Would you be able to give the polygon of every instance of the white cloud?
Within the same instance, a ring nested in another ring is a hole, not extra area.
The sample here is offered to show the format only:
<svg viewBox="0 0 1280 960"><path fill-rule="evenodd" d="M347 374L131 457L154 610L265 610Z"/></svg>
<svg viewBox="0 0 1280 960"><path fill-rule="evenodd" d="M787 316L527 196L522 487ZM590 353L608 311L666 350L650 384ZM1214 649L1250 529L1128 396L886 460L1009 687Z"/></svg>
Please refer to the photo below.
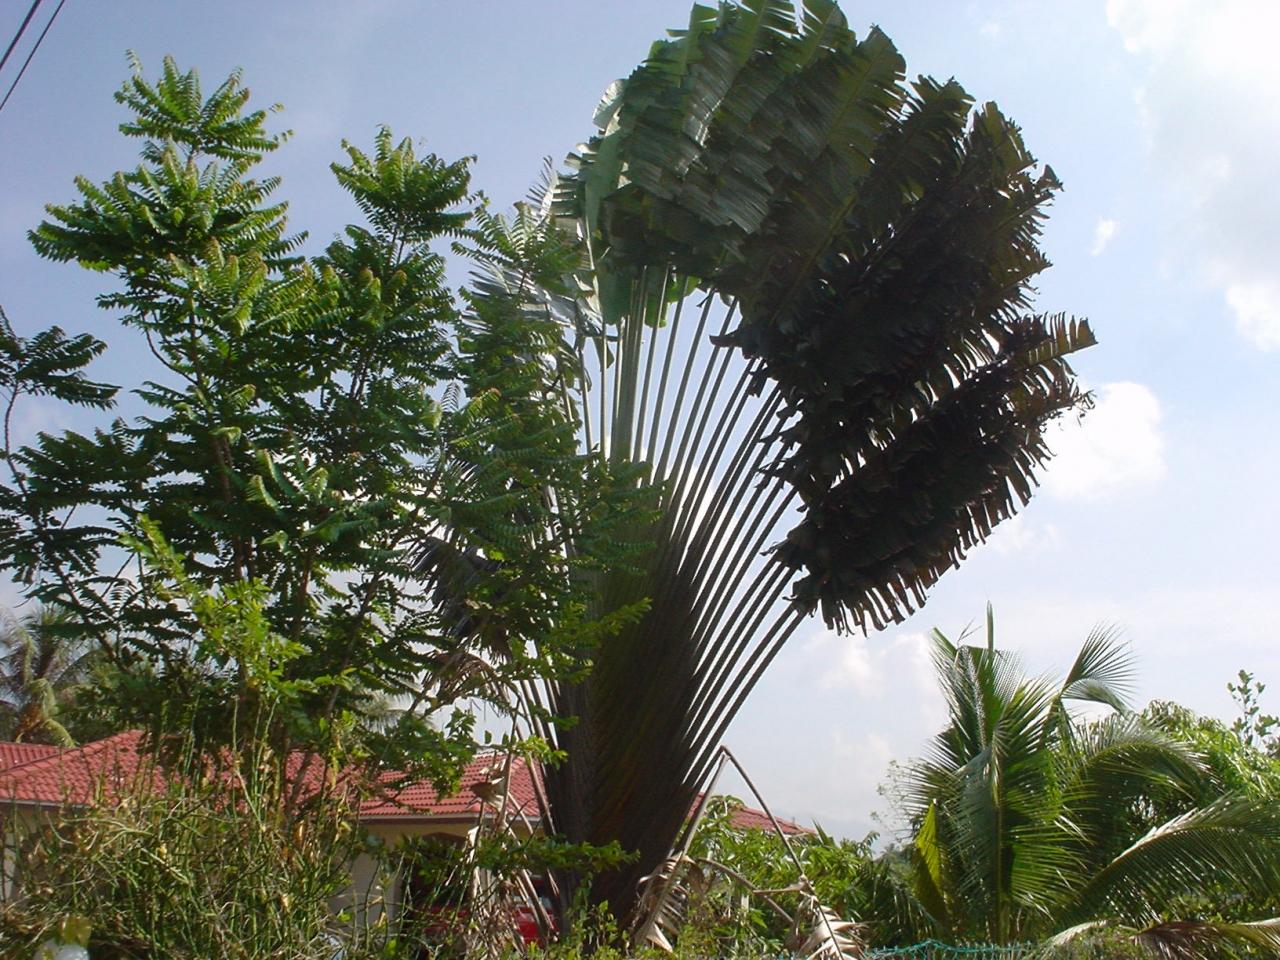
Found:
<svg viewBox="0 0 1280 960"><path fill-rule="evenodd" d="M1143 704L1152 698L1171 699L1202 712L1227 717L1233 711L1224 686L1241 666L1250 669L1267 681L1280 676L1280 651L1274 641L1275 625L1280 619L1280 595L1251 583L1237 583L1201 578L1201 582L1172 582L1149 588L1115 589L1106 586L1081 592L1049 590L1002 599L996 606L997 641L1023 653L1031 672L1047 671L1051 675L1061 675L1091 628L1099 624L1115 625L1130 644L1138 665L1134 703ZM1131 547L1135 564L1142 562L1141 549ZM1268 709L1280 706L1280 697Z"/></svg>
<svg viewBox="0 0 1280 960"><path fill-rule="evenodd" d="M1238 331L1264 350L1280 349L1280 282L1274 279L1267 278L1251 282L1230 283L1226 288L1225 298L1235 314Z"/></svg>
<svg viewBox="0 0 1280 960"><path fill-rule="evenodd" d="M71 408L48 398L25 395L20 397L14 411L12 425L12 440L15 447L35 443L40 432L56 435L71 429L85 430L85 422L75 422Z"/></svg>
<svg viewBox="0 0 1280 960"><path fill-rule="evenodd" d="M822 676L822 685L827 688L847 686L864 695L872 694L883 678L873 661L867 646L867 639L859 634L837 639L837 646L831 652L831 663Z"/></svg>
<svg viewBox="0 0 1280 960"><path fill-rule="evenodd" d="M1113 238L1118 228L1118 223L1114 219L1100 218L1096 224L1093 244L1090 251L1091 256L1097 257L1102 254Z"/></svg>
<svg viewBox="0 0 1280 960"><path fill-rule="evenodd" d="M1178 22L1185 20L1189 11L1194 6L1193 0L1106 0L1106 14L1108 23L1122 34L1126 48L1130 53L1141 54L1168 48L1176 39Z"/></svg>
<svg viewBox="0 0 1280 960"><path fill-rule="evenodd" d="M1280 4L1272 0L1106 0L1106 15L1130 52L1144 61L1148 76L1135 96L1146 127L1153 165L1165 179L1177 220L1171 238L1178 248L1174 260L1221 292L1241 334L1263 350L1280 349L1280 269L1274 255L1273 225L1280 220L1280 192L1272 187L1276 143L1280 141L1280 99L1273 94L1280 81L1280 58L1274 54L1274 37L1280 33Z"/></svg>
<svg viewBox="0 0 1280 960"><path fill-rule="evenodd" d="M807 655L822 661L818 672L823 689L849 689L864 697L879 698L891 685L896 689L904 682L917 689L929 689L932 683L932 666L930 658L930 641L926 634L917 632L899 633L891 637L879 634L868 637L860 634L840 635L825 630L809 640L805 647Z"/></svg>
<svg viewBox="0 0 1280 960"><path fill-rule="evenodd" d="M1103 500L1160 482L1165 472L1164 441L1160 428L1162 413L1158 399L1147 386L1129 382L1105 384L1097 393L1096 407L1080 420L1066 421L1051 429L1048 443L1056 455L1044 473L1044 486L1050 493L1063 498L1082 500Z"/></svg>
<svg viewBox="0 0 1280 960"><path fill-rule="evenodd" d="M1027 553L1036 553L1056 546L1060 540L1060 532L1057 526L1051 523L1035 524L1027 520L1025 514L1019 514L998 525L986 542L985 547L1000 555L1009 555Z"/></svg>
<svg viewBox="0 0 1280 960"><path fill-rule="evenodd" d="M904 762L924 754L932 737L946 725L946 708L929 664L929 642L926 633L908 627L856 641L857 679L829 686L821 681L824 667L839 667L838 653L853 640L821 632L783 655L782 672L767 675L727 740L778 813L808 823L813 819L839 835L858 837L875 826L873 811L886 818L880 824L891 832L899 825L876 788L886 782L888 761ZM1069 587L1042 569L1033 588L1004 590L995 596L996 643L1021 655L1028 675L1062 676L1090 630L1099 623L1117 626L1138 660L1137 686L1131 701L1140 707L1153 698L1170 699L1207 714L1228 718L1235 712L1224 686L1242 666L1270 683L1280 676L1280 647L1274 643L1275 624L1280 621L1280 593L1223 573L1221 579L1199 573L1157 584L1096 582ZM981 597L968 588L949 597L937 596L916 622L938 625L954 640L969 620L981 638ZM1137 543L1115 547L1130 554L1134 567L1145 566L1144 546ZM1280 703L1269 688L1263 708L1275 712ZM744 796L741 787L721 785Z"/></svg>
<svg viewBox="0 0 1280 960"><path fill-rule="evenodd" d="M980 34L985 37L991 39L997 39L1003 34L1003 28L1002 24L996 21L986 21L980 28Z"/></svg>

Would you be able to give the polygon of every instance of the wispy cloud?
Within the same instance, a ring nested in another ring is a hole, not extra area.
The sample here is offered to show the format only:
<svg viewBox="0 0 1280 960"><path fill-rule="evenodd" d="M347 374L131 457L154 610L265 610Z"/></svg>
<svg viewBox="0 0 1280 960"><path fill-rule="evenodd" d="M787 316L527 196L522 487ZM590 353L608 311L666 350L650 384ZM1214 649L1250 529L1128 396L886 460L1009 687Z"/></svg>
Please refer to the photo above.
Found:
<svg viewBox="0 0 1280 960"><path fill-rule="evenodd" d="M1274 37L1280 33L1280 4L1272 0L1106 0L1107 21L1120 34L1127 50L1144 61L1148 75L1135 97L1147 130L1153 164L1165 179L1173 206L1182 214L1172 235L1174 258L1220 292L1240 334L1263 350L1280 349L1280 286L1274 254L1274 224L1280 221L1280 192L1274 189L1275 144L1280 141L1280 101L1273 93L1280 81L1280 60L1274 53Z"/></svg>
<svg viewBox="0 0 1280 960"><path fill-rule="evenodd" d="M1061 539L1059 528L1053 523L1036 524L1028 520L1025 514L1019 514L1000 523L989 538L985 547L997 554L1008 555L1035 553L1050 549L1058 545Z"/></svg>
<svg viewBox="0 0 1280 960"><path fill-rule="evenodd" d="M1235 314L1237 329L1264 350L1280 349L1280 282L1272 278L1261 277L1253 280L1228 283L1225 292L1227 302Z"/></svg>
<svg viewBox="0 0 1280 960"><path fill-rule="evenodd" d="M895 690L903 683L918 690L926 690L932 687L932 669L930 657L930 641L923 632L903 632L888 638L881 636L868 637L861 634L840 635L824 630L809 640L805 647L807 655L819 662L820 685L825 689L846 689L865 697L876 698L883 695L892 686Z"/></svg>
<svg viewBox="0 0 1280 960"><path fill-rule="evenodd" d="M1097 257L1103 253L1117 232L1118 224L1114 219L1106 218L1100 218L1095 227L1093 243L1090 252L1091 256Z"/></svg>

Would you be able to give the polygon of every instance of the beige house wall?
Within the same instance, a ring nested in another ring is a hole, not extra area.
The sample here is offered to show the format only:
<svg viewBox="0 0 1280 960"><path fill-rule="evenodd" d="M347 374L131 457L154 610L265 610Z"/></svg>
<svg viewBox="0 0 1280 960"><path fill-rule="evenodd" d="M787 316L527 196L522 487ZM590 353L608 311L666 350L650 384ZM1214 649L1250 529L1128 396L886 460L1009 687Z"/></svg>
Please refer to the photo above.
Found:
<svg viewBox="0 0 1280 960"><path fill-rule="evenodd" d="M3 837L3 848L0 854L0 900L8 900L15 891L17 864L17 846L21 837L29 833L40 812L40 808L11 805L0 812L0 833Z"/></svg>
<svg viewBox="0 0 1280 960"><path fill-rule="evenodd" d="M435 836L454 838L461 843L470 843L475 839L476 825L474 817L460 821L400 822L388 821L364 824L370 836L381 843L385 855L379 858L368 853L359 853L350 866L351 884L344 893L330 902L334 913L346 912L366 923L375 924L385 915L389 921L396 917L402 904L404 877L398 869L395 856L396 849L408 839Z"/></svg>

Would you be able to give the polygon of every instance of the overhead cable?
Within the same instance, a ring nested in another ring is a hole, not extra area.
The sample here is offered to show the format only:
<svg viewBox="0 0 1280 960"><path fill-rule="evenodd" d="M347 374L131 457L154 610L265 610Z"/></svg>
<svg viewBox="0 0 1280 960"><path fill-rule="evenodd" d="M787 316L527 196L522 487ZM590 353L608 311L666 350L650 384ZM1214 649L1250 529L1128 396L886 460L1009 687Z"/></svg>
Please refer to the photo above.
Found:
<svg viewBox="0 0 1280 960"><path fill-rule="evenodd" d="M49 20L41 32L9 89L0 103L0 112L4 109L33 58L67 0L60 0Z"/></svg>
<svg viewBox="0 0 1280 960"><path fill-rule="evenodd" d="M0 60L0 71L2 71L33 17L43 0L34 0L19 28Z"/></svg>

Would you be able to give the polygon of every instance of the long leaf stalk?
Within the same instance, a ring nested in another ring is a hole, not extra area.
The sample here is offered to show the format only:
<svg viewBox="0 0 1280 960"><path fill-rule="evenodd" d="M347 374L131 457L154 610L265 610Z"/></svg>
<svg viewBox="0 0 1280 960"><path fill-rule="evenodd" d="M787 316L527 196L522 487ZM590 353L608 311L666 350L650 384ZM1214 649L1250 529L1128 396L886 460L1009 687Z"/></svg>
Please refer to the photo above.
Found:
<svg viewBox="0 0 1280 960"><path fill-rule="evenodd" d="M637 421L634 433L634 443L631 453L632 462L641 462L645 430L645 419L649 409L649 394L652 383L653 366L659 334L665 319L668 285L672 278L671 270L664 270L657 300L652 316L645 315L645 324L648 329L648 348L644 367L642 392L636 414ZM660 415L658 410L655 414L655 423ZM660 389L666 389L664 380Z"/></svg>
<svg viewBox="0 0 1280 960"><path fill-rule="evenodd" d="M657 452L657 444L663 419L663 410L667 394L669 376L671 372L674 353L680 334L680 324L684 306L691 298L687 296L677 299L669 327L664 328L667 343L658 386L655 397L655 405L647 448L643 461L649 467L651 480L656 478L655 456ZM650 333L655 342L662 331L655 327ZM700 335L701 326L695 335L695 342Z"/></svg>
<svg viewBox="0 0 1280 960"><path fill-rule="evenodd" d="M668 462L672 446L678 436L687 437L687 430L683 434L675 426L681 422L681 415L687 390L704 337L707 320L713 305L713 296L706 295L685 361L674 404L666 425L663 447L654 475L655 481L661 482L670 476L668 469ZM677 465L682 459L677 457Z"/></svg>
<svg viewBox="0 0 1280 960"><path fill-rule="evenodd" d="M708 507L691 544L691 552L701 558L691 574L698 583L712 587L716 579L723 581L742 572L738 565L751 542L749 535L768 511L776 497L788 489L784 479L779 478L772 482L760 472L770 451L757 443L755 461L749 461L750 444L744 443L727 472L721 479L717 496ZM725 549L737 551L727 564L723 553ZM760 419L765 420L772 412L767 405ZM764 537L769 537L773 531L773 527L763 530ZM713 599L706 607L713 610L717 604Z"/></svg>
<svg viewBox="0 0 1280 960"><path fill-rule="evenodd" d="M733 621L725 616L728 607L748 572L751 564L759 559L776 526L793 506L796 496L782 481L775 481L764 496L759 488L753 495L753 501L761 500L755 512L744 512L738 525L732 532L732 541L738 544L735 554L723 565L718 578L707 585L710 598L700 619L694 625L692 635L700 649L709 644L711 636L720 624ZM753 541L748 535L753 531L759 532Z"/></svg>
<svg viewBox="0 0 1280 960"><path fill-rule="evenodd" d="M720 346L715 346L707 362L694 404L686 421L672 474L674 478L673 489L684 491L689 482L693 459L687 455L699 448L710 419L715 399L718 395L733 357L732 351ZM736 303L730 307L724 321L724 330L729 329L736 307ZM685 511L691 508L690 502L685 500ZM718 355L721 361L717 368L714 361ZM694 425L695 416L698 412L696 429ZM679 528L683 534L685 528L683 524ZM711 392L708 398L708 388Z"/></svg>
<svg viewBox="0 0 1280 960"><path fill-rule="evenodd" d="M711 523L716 504L707 502L709 491L714 483L717 500L722 500L738 488L742 480L741 466L753 452L761 452L764 427L776 415L779 398L773 394L760 405L753 422L736 438L737 444L726 465L726 448L731 441L751 400L747 390L750 372L745 370L727 404L720 412L715 432L706 446L706 452L691 481L691 490L685 501L691 509L684 511L676 530L676 537L681 540L703 538Z"/></svg>
<svg viewBox="0 0 1280 960"><path fill-rule="evenodd" d="M723 682L732 666L758 638L757 631L789 586L788 571L776 565L764 564L739 592L733 609L720 619L730 626L719 628L719 621L709 621L704 633L719 629L723 631L717 644L703 638L701 645L704 655L700 660L690 681L694 694L690 725L695 727L701 722L711 692Z"/></svg>

